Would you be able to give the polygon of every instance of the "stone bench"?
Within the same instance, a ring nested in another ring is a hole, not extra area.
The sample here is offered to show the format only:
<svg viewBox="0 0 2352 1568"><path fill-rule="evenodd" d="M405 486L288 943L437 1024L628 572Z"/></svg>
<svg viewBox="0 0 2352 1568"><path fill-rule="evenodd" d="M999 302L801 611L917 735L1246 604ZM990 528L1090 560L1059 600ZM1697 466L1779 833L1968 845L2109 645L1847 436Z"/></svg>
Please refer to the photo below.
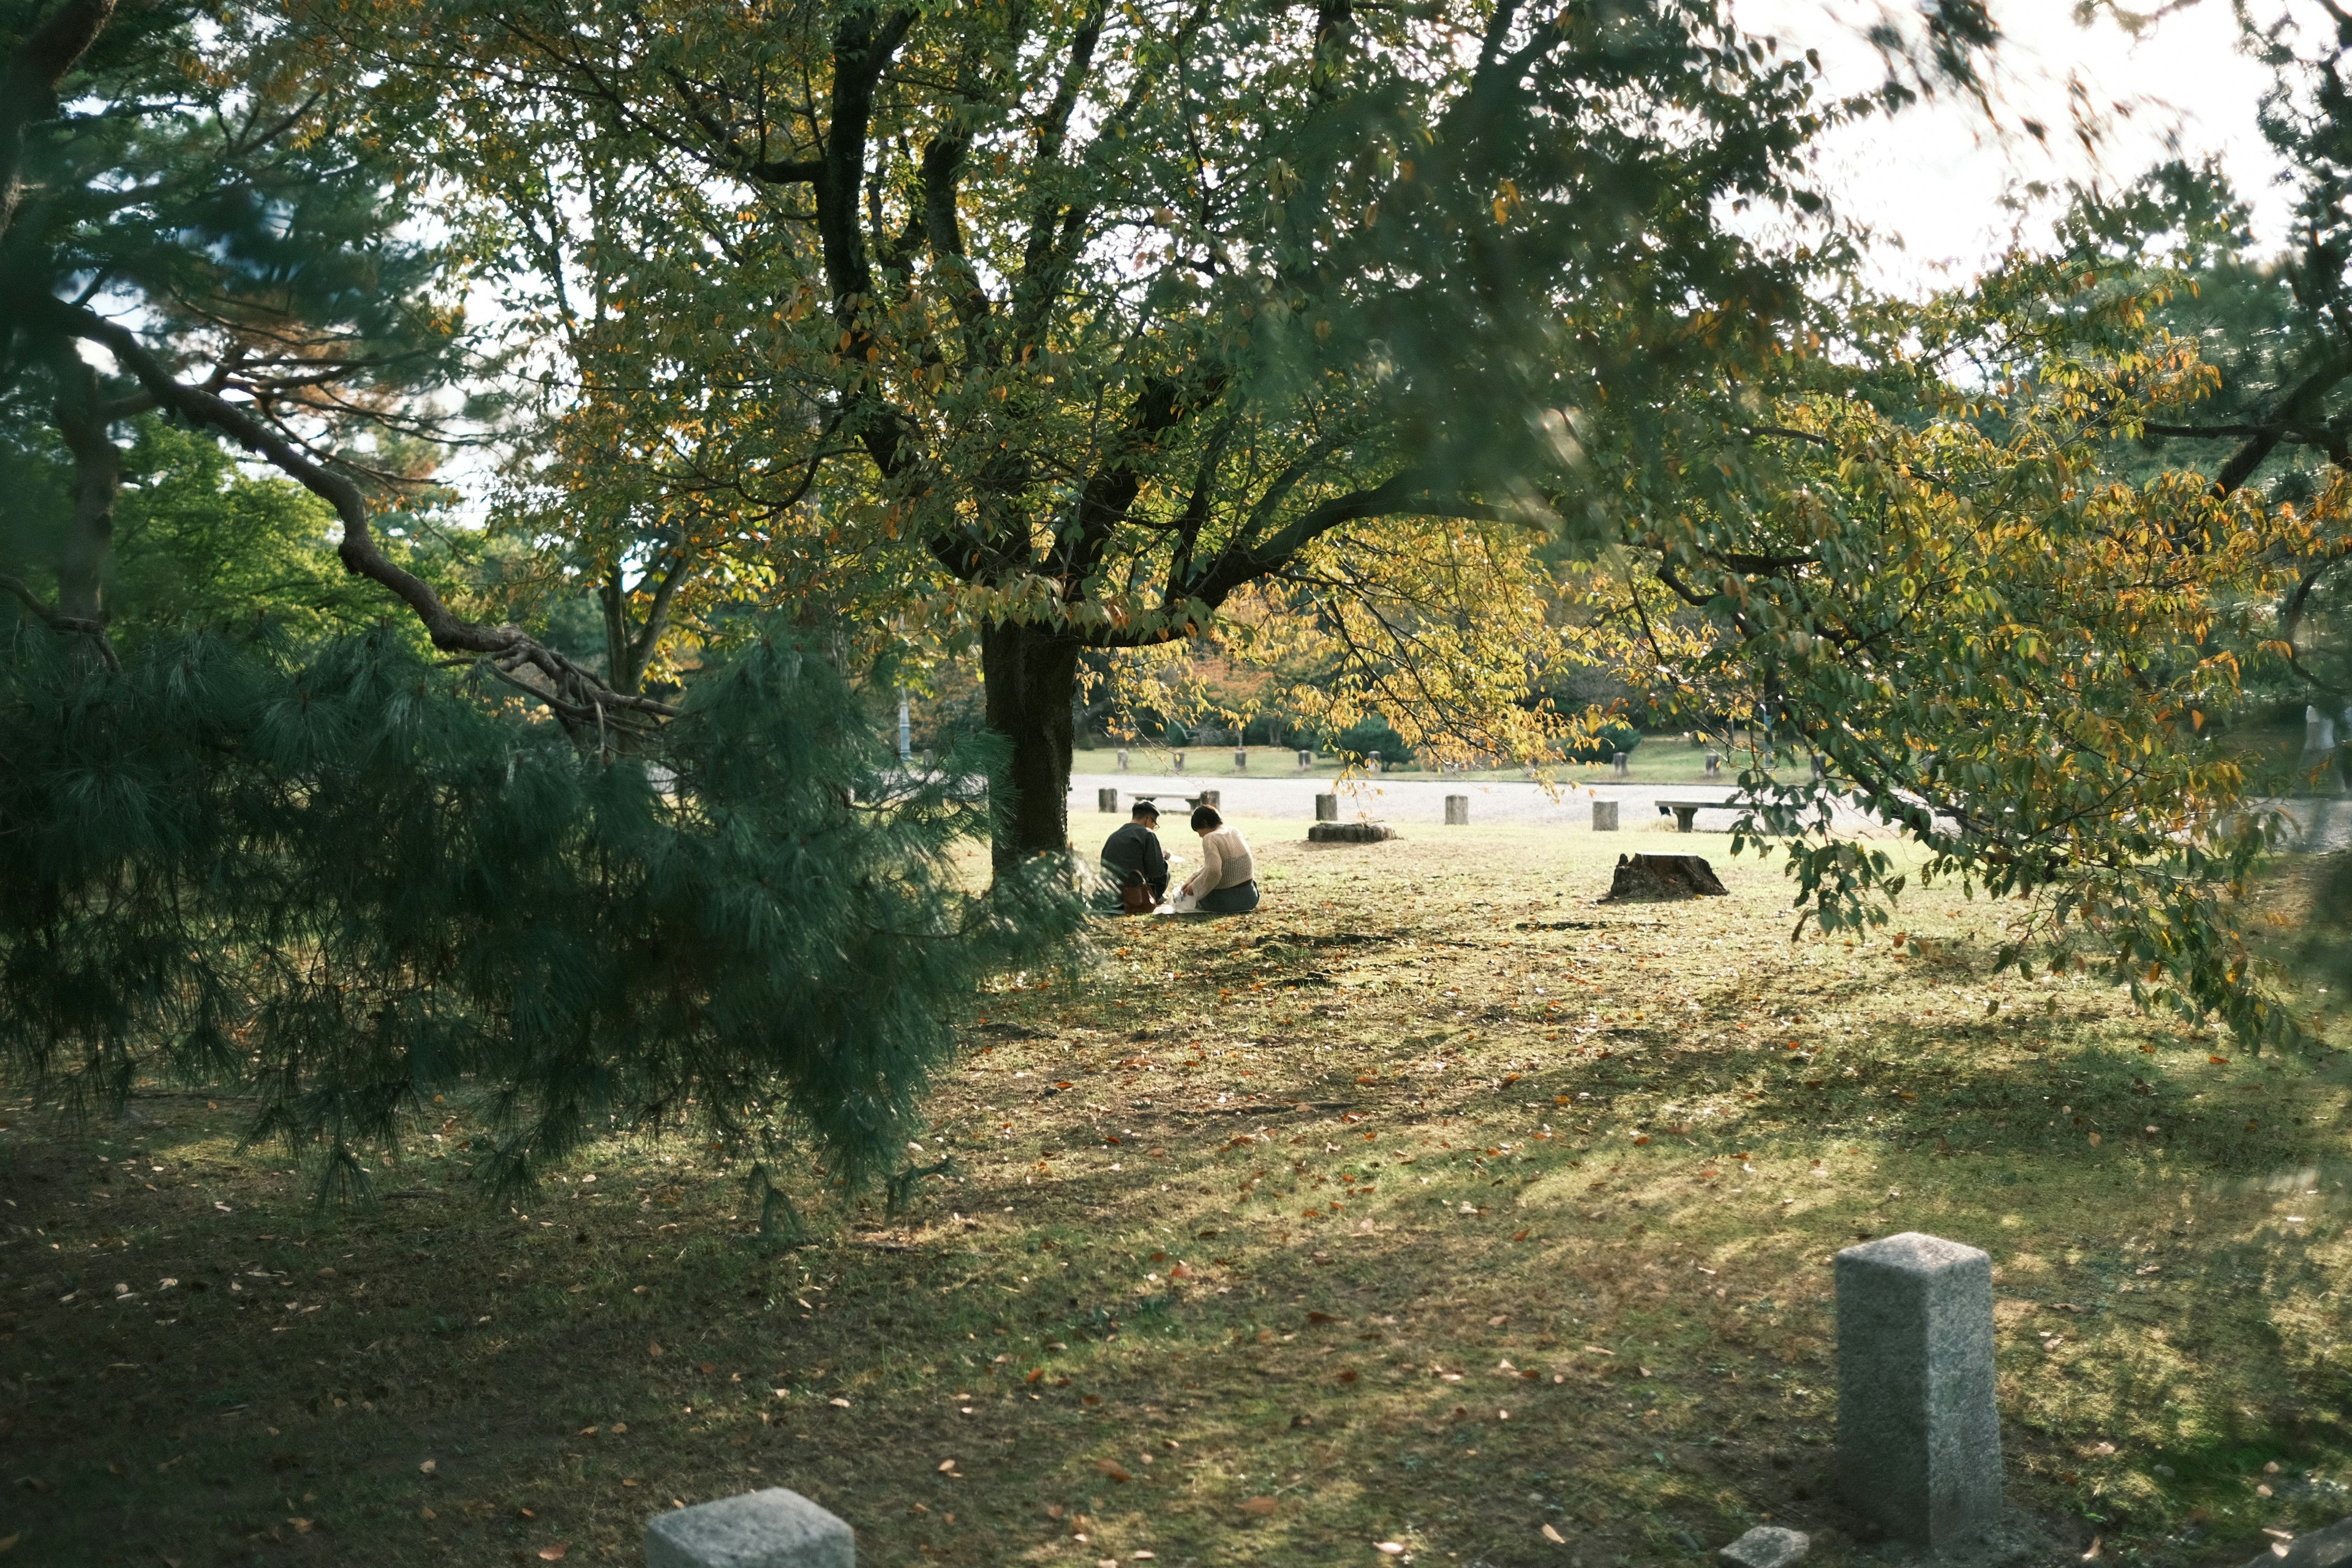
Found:
<svg viewBox="0 0 2352 1568"><path fill-rule="evenodd" d="M1193 794L1181 794L1176 792L1158 791L1129 792L1130 806L1149 803L1158 805L1162 798L1170 796L1182 801L1187 813L1204 804L1213 808L1221 808L1221 790L1208 789Z"/></svg>
<svg viewBox="0 0 2352 1568"><path fill-rule="evenodd" d="M1693 820L1697 811L1713 809L1737 810L1735 803L1717 800L1693 801L1660 800L1655 802L1660 816L1671 815L1675 818L1677 833L1689 833L1694 830Z"/></svg>

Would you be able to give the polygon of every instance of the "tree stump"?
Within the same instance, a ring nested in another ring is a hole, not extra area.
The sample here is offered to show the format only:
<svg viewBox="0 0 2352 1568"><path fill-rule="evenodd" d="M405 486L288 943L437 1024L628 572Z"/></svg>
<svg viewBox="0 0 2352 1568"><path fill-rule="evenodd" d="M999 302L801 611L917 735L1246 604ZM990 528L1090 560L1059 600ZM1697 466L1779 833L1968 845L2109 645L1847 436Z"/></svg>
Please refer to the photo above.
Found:
<svg viewBox="0 0 2352 1568"><path fill-rule="evenodd" d="M1727 896L1728 891L1716 876L1706 859L1693 855L1640 854L1620 857L1610 891L1601 901L1629 901L1685 899L1700 896Z"/></svg>
<svg viewBox="0 0 2352 1568"><path fill-rule="evenodd" d="M1396 837L1394 829L1384 825L1364 822L1352 823L1318 822L1309 828L1308 842L1322 843L1368 843L1390 840Z"/></svg>

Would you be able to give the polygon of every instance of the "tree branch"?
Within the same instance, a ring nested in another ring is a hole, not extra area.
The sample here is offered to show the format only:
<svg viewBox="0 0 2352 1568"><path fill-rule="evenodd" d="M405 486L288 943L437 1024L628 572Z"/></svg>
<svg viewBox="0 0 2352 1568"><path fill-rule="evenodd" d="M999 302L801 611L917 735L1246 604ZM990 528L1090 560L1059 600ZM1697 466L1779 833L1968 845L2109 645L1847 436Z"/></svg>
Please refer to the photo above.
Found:
<svg viewBox="0 0 2352 1568"><path fill-rule="evenodd" d="M451 613L429 585L385 555L374 539L364 498L352 481L305 456L288 438L239 406L173 377L131 330L89 311L52 300L43 301L51 324L68 335L100 343L167 408L190 421L219 431L264 458L334 508L344 530L337 553L347 572L377 582L411 607L436 648L495 658L506 666L529 665L544 676L551 690L537 691L558 714L572 721L599 721L604 710L618 708L648 717L671 717L677 710L666 704L615 691L592 672L532 638L516 626L485 626Z"/></svg>
<svg viewBox="0 0 2352 1568"><path fill-rule="evenodd" d="M0 590L16 597L38 618L54 631L89 637L98 644L101 658L110 668L120 668L119 659L112 647L108 628L103 622L68 615L50 606L26 584L13 575L0 574Z"/></svg>

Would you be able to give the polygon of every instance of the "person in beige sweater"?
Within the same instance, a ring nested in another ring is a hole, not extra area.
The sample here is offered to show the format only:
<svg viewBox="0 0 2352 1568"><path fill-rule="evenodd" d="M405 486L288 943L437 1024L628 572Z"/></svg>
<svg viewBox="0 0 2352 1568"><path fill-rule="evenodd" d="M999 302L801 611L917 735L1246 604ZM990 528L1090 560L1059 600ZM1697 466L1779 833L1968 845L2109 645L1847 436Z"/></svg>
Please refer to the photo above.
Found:
<svg viewBox="0 0 2352 1568"><path fill-rule="evenodd" d="M1248 912L1258 907L1259 898L1251 850L1236 828L1224 825L1218 812L1205 805L1194 809L1190 825L1200 837L1202 849L1202 867L1183 887L1196 898L1195 909L1202 913L1234 914Z"/></svg>

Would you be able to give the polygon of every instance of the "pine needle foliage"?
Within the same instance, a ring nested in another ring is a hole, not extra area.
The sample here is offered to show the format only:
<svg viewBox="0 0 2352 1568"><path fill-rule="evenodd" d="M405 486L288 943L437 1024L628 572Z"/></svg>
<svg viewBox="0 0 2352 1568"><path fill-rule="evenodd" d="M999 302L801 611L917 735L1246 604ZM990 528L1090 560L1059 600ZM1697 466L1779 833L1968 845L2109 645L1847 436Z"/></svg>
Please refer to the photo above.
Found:
<svg viewBox="0 0 2352 1568"><path fill-rule="evenodd" d="M693 686L681 715L636 754L604 752L425 660L406 637L383 629L324 644L296 662L281 649L198 636L156 640L114 670L98 669L40 625L9 629L0 681L0 1068L66 1106L119 1104L141 1079L250 1089L258 1106L248 1131L318 1160L321 1195L366 1190L362 1151L395 1144L451 1092L487 1105L495 1131L484 1171L501 1191L613 1128L686 1122L763 1158L757 1184L787 1152L813 1152L854 1185L885 1165L929 1077L952 1054L957 1013L991 973L1050 960L1083 916L1066 869L1045 858L980 892L967 887L958 855L990 832L986 755L955 755L921 778L895 773L845 677L785 636L761 636Z"/></svg>

